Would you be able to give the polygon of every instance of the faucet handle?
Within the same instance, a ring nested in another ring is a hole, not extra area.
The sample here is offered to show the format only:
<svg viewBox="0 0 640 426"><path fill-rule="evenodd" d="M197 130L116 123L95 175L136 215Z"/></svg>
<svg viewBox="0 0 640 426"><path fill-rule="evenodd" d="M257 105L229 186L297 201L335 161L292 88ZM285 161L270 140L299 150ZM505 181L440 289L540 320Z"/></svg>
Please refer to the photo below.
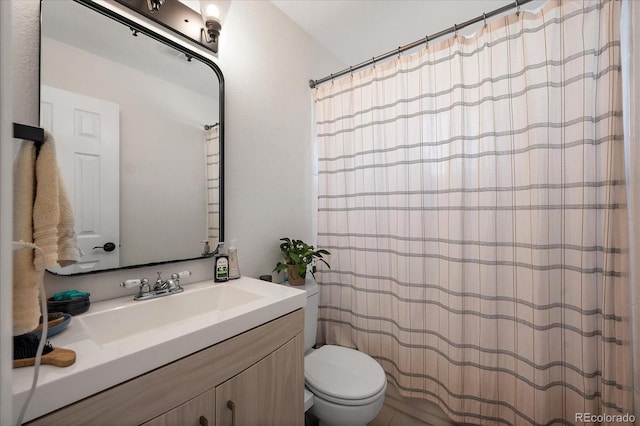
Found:
<svg viewBox="0 0 640 426"><path fill-rule="evenodd" d="M178 273L174 273L171 275L171 279L174 280L178 280L191 275L191 272L187 270L188 271L183 271Z"/></svg>
<svg viewBox="0 0 640 426"><path fill-rule="evenodd" d="M186 270L178 273L173 273L171 276L171 281L175 283L176 287L180 288L180 284L179 282L181 278L192 275L190 271Z"/></svg>
<svg viewBox="0 0 640 426"><path fill-rule="evenodd" d="M175 290L180 287L179 284L178 280L174 280L173 278L170 279L166 281L166 286L167 290L171 291Z"/></svg>
<svg viewBox="0 0 640 426"><path fill-rule="evenodd" d="M139 287L139 295L143 294L146 291L150 291L149 280L146 278L143 278L139 279L132 279L126 280L119 285L124 288Z"/></svg>
<svg viewBox="0 0 640 426"><path fill-rule="evenodd" d="M120 284L121 287L126 288L139 287L142 283L142 279L130 279L126 280Z"/></svg>
<svg viewBox="0 0 640 426"><path fill-rule="evenodd" d="M180 279L189 276L192 274L191 271L186 270L181 272L180 271L177 275L179 280Z"/></svg>

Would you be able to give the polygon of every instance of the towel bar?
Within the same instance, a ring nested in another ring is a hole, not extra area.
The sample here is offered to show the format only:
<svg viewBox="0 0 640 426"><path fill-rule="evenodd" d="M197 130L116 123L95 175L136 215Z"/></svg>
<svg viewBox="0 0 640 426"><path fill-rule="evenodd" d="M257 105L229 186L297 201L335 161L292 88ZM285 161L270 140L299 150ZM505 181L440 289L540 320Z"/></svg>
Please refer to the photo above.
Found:
<svg viewBox="0 0 640 426"><path fill-rule="evenodd" d="M13 123L13 137L17 139L24 140L30 140L34 142L37 149L43 144L44 140L44 130L43 128L26 125L17 123Z"/></svg>

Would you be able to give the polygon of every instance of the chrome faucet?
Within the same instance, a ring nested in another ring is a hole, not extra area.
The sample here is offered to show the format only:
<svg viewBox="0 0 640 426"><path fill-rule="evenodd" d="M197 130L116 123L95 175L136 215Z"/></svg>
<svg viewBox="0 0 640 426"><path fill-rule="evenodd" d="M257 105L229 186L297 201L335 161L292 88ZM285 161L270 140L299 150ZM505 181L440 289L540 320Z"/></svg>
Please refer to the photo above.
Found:
<svg viewBox="0 0 640 426"><path fill-rule="evenodd" d="M148 278L134 279L126 280L120 284L121 287L128 288L139 286L139 290L138 294L134 296L134 300L145 300L183 292L184 290L180 285L180 279L191 275L191 271L183 271L179 273L172 273L170 280L163 280L161 276L161 272L157 272L158 276L153 287L150 286Z"/></svg>
<svg viewBox="0 0 640 426"><path fill-rule="evenodd" d="M162 279L161 276L161 272L157 272L157 278L154 285L153 290L153 291L157 291L164 290L168 289L168 282Z"/></svg>

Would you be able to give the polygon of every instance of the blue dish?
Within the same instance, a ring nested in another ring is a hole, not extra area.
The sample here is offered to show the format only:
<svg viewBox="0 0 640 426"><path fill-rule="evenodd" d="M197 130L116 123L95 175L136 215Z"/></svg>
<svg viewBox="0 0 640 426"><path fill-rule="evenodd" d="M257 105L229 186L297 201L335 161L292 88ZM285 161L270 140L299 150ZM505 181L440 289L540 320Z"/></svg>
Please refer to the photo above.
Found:
<svg viewBox="0 0 640 426"><path fill-rule="evenodd" d="M66 314L62 314L64 319L63 321L53 326L48 328L47 333L47 339L52 337L58 334L66 329L72 317L72 315L64 313ZM41 330L36 332L31 333L41 338Z"/></svg>
<svg viewBox="0 0 640 426"><path fill-rule="evenodd" d="M58 301L54 301L52 297L48 299L47 307L49 312L60 312L72 315L77 315L86 312L90 306L90 302L89 293L83 293L87 295L83 296L74 297L68 300Z"/></svg>

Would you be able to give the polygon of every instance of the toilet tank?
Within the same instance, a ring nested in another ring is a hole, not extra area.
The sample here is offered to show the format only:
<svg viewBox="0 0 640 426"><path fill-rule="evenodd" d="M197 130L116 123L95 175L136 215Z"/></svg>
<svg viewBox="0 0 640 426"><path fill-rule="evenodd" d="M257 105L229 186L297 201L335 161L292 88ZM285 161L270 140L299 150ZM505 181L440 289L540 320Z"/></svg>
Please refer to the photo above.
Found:
<svg viewBox="0 0 640 426"><path fill-rule="evenodd" d="M303 289L307 292L307 303L304 309L304 316L305 320L304 329L304 347L305 353L309 351L316 342L318 316L319 294L319 287L312 279L308 279Z"/></svg>

